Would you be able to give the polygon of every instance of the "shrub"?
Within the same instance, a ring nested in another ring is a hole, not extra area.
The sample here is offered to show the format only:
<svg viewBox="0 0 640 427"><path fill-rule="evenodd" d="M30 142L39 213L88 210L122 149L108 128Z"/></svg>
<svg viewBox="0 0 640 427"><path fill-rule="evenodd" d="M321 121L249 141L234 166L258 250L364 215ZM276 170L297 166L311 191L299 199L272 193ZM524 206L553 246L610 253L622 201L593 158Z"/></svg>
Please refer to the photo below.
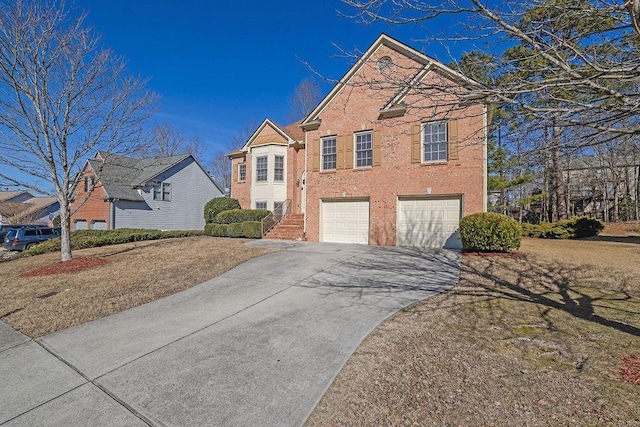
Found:
<svg viewBox="0 0 640 427"><path fill-rule="evenodd" d="M116 229L114 230L80 230L71 233L71 246L73 250L117 244L147 240L153 240L182 237L199 236L206 234L200 230L188 230L166 231L143 229ZM61 251L61 238L55 238L37 245L28 251L23 252L24 255L36 255L49 252Z"/></svg>
<svg viewBox="0 0 640 427"><path fill-rule="evenodd" d="M217 215L214 222L222 224L241 223L247 221L260 221L266 217L271 211L265 210L251 210L233 209L221 212Z"/></svg>
<svg viewBox="0 0 640 427"><path fill-rule="evenodd" d="M575 217L568 220L559 221L555 223L543 222L537 225L529 224L523 224L523 235L529 237L553 239L569 239L589 237L597 235L604 227L603 223L596 219L585 217Z"/></svg>
<svg viewBox="0 0 640 427"><path fill-rule="evenodd" d="M227 228L229 227L225 224L221 224L211 223L205 225L205 234L216 237L227 237L228 233Z"/></svg>
<svg viewBox="0 0 640 427"><path fill-rule="evenodd" d="M232 223L227 225L227 236L230 237L242 237L243 235L242 227L242 223Z"/></svg>
<svg viewBox="0 0 640 427"><path fill-rule="evenodd" d="M205 205L204 212L205 223L210 223L215 222L215 217L221 212L228 210L236 209L240 209L240 205L237 199L225 197L219 197L211 200Z"/></svg>
<svg viewBox="0 0 640 427"><path fill-rule="evenodd" d="M242 223L242 233L243 237L249 238L260 239L262 236L262 225L260 221L246 221Z"/></svg>
<svg viewBox="0 0 640 427"><path fill-rule="evenodd" d="M521 228L517 221L508 216L496 213L477 213L462 218L460 222L460 233L464 251L495 252L507 252L520 247L521 239Z"/></svg>

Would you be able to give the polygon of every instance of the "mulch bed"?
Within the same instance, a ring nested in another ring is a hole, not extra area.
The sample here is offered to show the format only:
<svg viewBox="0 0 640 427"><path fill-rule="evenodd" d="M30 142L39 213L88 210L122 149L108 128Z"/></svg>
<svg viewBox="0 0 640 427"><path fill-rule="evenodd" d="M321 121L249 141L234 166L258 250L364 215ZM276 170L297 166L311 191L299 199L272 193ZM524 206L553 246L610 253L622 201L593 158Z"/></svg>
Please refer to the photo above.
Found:
<svg viewBox="0 0 640 427"><path fill-rule="evenodd" d="M90 269L107 263L107 260L102 258L74 258L69 261L61 261L40 267L36 269L25 272L20 275L21 278L25 278L43 276L47 276L61 274L70 274Z"/></svg>
<svg viewBox="0 0 640 427"><path fill-rule="evenodd" d="M621 381L633 384L640 385L640 356L633 356L629 355L622 358L622 367L620 370Z"/></svg>
<svg viewBox="0 0 640 427"><path fill-rule="evenodd" d="M464 251L460 253L464 256L485 257L496 257L514 259L527 259L527 254L520 252L468 252Z"/></svg>

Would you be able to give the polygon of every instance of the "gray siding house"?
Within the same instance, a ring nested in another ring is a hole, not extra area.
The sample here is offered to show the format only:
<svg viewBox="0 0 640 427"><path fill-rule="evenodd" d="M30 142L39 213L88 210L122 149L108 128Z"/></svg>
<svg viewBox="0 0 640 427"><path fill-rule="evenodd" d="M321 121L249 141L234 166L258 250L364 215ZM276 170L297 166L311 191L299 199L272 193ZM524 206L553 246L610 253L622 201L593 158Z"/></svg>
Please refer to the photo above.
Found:
<svg viewBox="0 0 640 427"><path fill-rule="evenodd" d="M203 213L205 204L213 198L223 196L223 192L193 156L189 154L173 156L137 159L100 152L92 159L88 160L76 185L72 207L72 229L98 229L139 228L169 230L190 230L203 229L205 224Z"/></svg>
<svg viewBox="0 0 640 427"><path fill-rule="evenodd" d="M5 224L12 224L23 223L49 225L53 225L53 220L59 213L59 201L54 197L33 197L30 192L22 191L4 192L0 192L0 225Z"/></svg>

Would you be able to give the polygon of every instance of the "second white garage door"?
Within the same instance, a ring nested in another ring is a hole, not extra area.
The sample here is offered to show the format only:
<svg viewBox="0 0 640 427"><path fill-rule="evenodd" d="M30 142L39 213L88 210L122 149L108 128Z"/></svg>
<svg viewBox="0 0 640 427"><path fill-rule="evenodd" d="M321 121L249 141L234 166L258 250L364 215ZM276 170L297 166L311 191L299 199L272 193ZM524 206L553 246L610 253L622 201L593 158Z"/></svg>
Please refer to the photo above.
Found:
<svg viewBox="0 0 640 427"><path fill-rule="evenodd" d="M322 201L322 210L321 229L323 242L369 244L369 201Z"/></svg>
<svg viewBox="0 0 640 427"><path fill-rule="evenodd" d="M428 248L440 248L461 249L462 245L457 231L461 214L461 199L457 197L448 197L446 198L412 199L400 199L398 203L397 236L397 246L406 246Z"/></svg>

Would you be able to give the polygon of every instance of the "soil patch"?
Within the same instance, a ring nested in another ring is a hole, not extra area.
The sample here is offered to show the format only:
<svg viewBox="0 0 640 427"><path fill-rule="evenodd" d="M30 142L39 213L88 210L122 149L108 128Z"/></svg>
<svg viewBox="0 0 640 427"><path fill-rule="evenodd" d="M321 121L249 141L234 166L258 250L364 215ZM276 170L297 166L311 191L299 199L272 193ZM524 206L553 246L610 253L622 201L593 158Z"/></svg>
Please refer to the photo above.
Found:
<svg viewBox="0 0 640 427"><path fill-rule="evenodd" d="M622 366L620 374L621 376L621 380L633 384L640 385L640 356L633 356L629 355L622 358Z"/></svg>
<svg viewBox="0 0 640 427"><path fill-rule="evenodd" d="M103 258L74 258L69 261L60 261L31 270L20 274L19 278L25 278L43 276L48 276L60 274L71 274L90 269L107 263L107 260Z"/></svg>
<svg viewBox="0 0 640 427"><path fill-rule="evenodd" d="M460 254L464 256L475 257L479 257L492 258L496 257L501 258L520 259L524 259L528 256L524 253L520 252L468 252L464 251Z"/></svg>

